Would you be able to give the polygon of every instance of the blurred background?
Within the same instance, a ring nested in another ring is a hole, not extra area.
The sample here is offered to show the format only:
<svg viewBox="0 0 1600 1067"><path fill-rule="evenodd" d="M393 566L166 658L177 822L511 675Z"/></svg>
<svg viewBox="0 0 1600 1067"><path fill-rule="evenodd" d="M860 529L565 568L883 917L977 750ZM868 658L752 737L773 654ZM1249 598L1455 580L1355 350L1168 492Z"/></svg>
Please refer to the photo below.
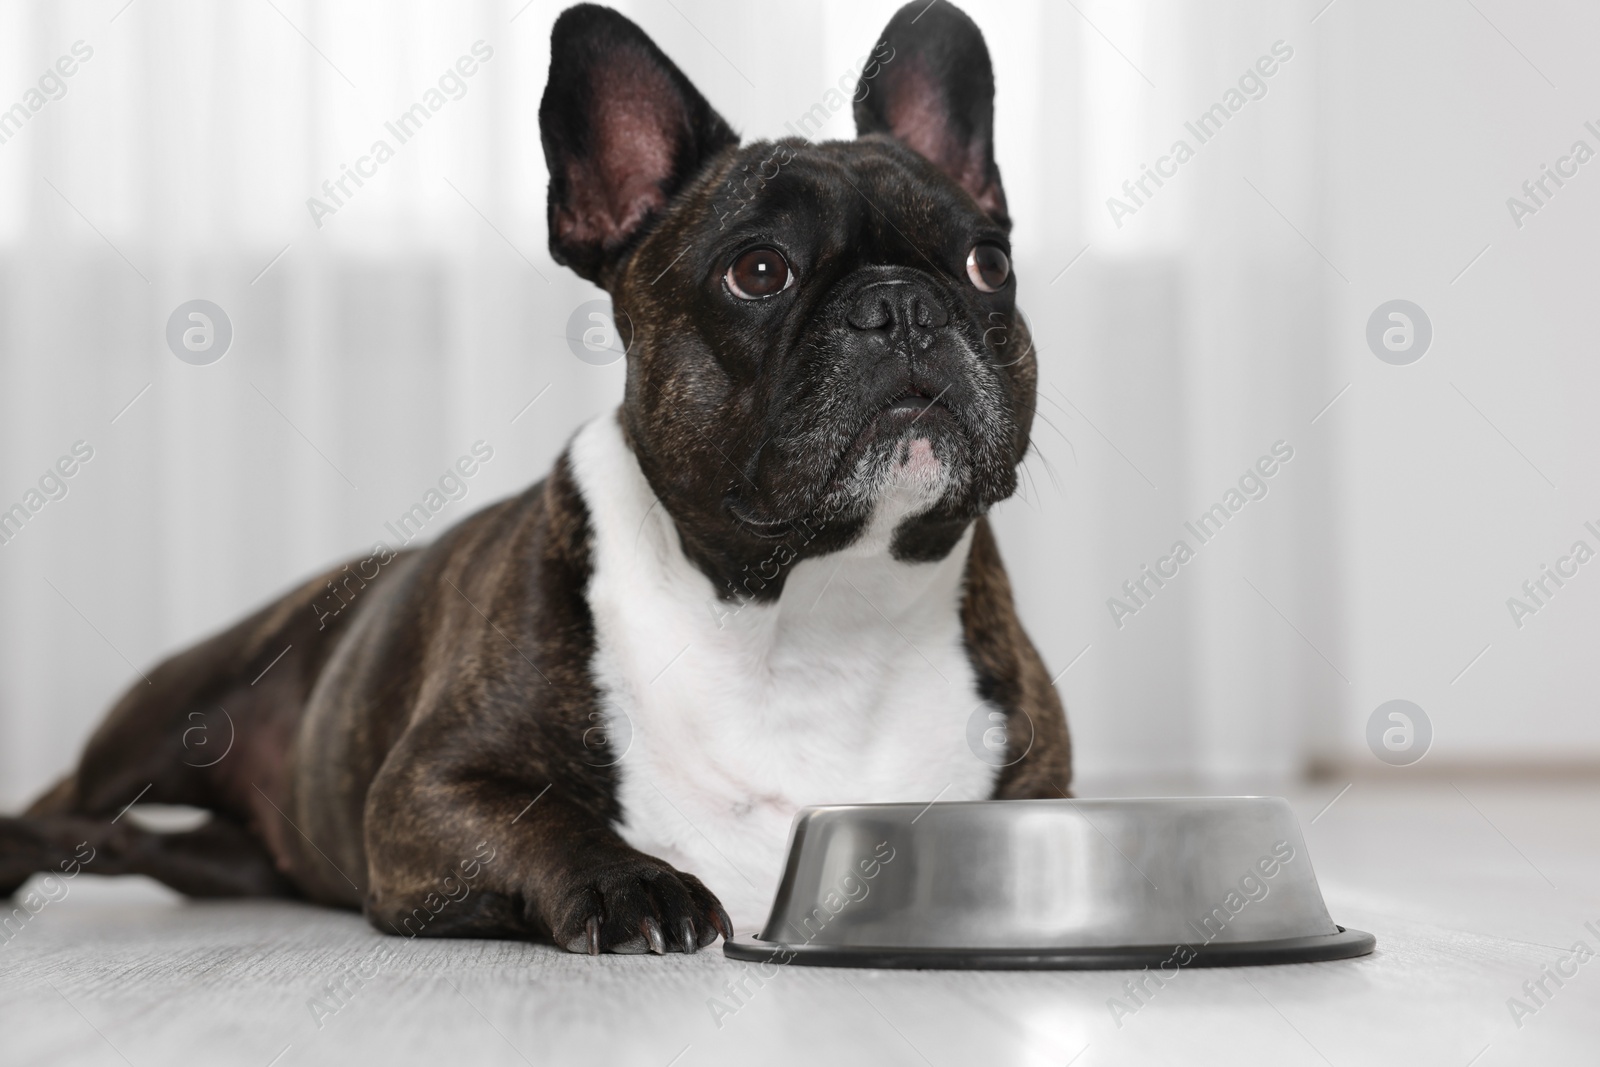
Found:
<svg viewBox="0 0 1600 1067"><path fill-rule="evenodd" d="M999 159L1012 211L1022 298L1040 350L1042 400L1022 492L994 517L1025 620L1067 703L1083 792L1137 778L1260 790L1303 775L1434 774L1600 772L1600 718L1595 715L1600 562L1578 563L1575 541L1600 551L1600 488L1593 322L1600 177L1600 78L1589 55L1600 8L1490 0L1240 2L967 0L996 61ZM23 507L0 543L0 807L18 806L64 770L110 701L160 657L238 617L321 566L363 554L478 441L494 455L426 534L540 478L578 425L619 402L624 367L580 361L567 341L573 311L600 295L547 256L544 167L536 123L557 2L7 1L0 8L0 256L0 510ZM793 5L641 0L621 3L748 139L783 136L808 113L824 138L853 137L849 106L829 110L829 89L852 82L895 2L835 0ZM223 358L196 366L168 348L168 318L192 299L214 302L232 328ZM1186 530L1277 445L1293 454L1206 544ZM1195 555L1141 603L1123 590L1182 539ZM1399 744L1368 743L1373 714L1390 700L1411 701L1402 730ZM429 100L439 105L402 145L385 124ZM361 163L381 138L394 158ZM324 188L359 166L336 200Z"/></svg>

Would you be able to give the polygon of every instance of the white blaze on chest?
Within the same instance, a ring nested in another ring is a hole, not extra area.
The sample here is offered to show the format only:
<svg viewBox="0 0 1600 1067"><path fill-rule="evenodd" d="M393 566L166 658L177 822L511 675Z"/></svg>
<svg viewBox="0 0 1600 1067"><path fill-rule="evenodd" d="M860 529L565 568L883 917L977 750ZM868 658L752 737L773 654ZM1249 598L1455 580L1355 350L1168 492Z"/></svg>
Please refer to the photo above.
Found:
<svg viewBox="0 0 1600 1067"><path fill-rule="evenodd" d="M710 580L683 555L675 528L646 482L613 417L605 415L586 426L572 444L572 465L594 529L593 575L588 594L598 637L593 669L612 737L628 749L619 763L620 833L629 844L700 877L717 894L742 932L763 925L779 879L792 815L807 804L985 799L992 794L996 769L976 757L967 744L967 722L981 702L963 640L959 604L971 530L944 560L927 564L898 563L886 551L892 515L848 551L791 565L777 602L736 604L719 599Z"/></svg>

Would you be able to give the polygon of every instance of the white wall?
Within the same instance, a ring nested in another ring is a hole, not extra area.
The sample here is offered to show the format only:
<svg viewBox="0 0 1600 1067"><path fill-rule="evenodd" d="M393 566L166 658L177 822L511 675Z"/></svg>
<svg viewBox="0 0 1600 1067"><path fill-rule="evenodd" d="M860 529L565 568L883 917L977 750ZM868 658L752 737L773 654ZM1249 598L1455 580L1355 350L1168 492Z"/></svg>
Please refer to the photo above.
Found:
<svg viewBox="0 0 1600 1067"><path fill-rule="evenodd" d="M1582 523L1600 519L1600 480L1596 473L1594 297L1600 277L1592 242L1600 216L1600 163L1591 162L1519 229L1505 201L1580 138L1599 153L1596 76L1587 47L1600 29L1600 12L1589 5L1478 3L1481 14L1458 4L1342 4L1317 23L1326 37L1322 172L1328 253L1352 281L1328 288L1333 377L1355 383L1335 412L1345 443L1340 465L1347 501L1339 522L1349 558L1350 667L1359 697L1346 719L1391 696L1409 697L1431 712L1439 757L1517 762L1594 761L1600 748L1595 647L1600 631L1600 567L1587 566L1518 629L1506 601L1581 538L1600 549ZM1361 334L1370 309L1390 298L1407 297L1427 309L1435 328L1434 345L1420 363L1387 367L1367 353ZM1454 681L1484 647L1483 659Z"/></svg>
<svg viewBox="0 0 1600 1067"><path fill-rule="evenodd" d="M1597 760L1600 740L1590 709L1595 598L1587 571L1517 631L1503 602L1600 516L1588 406L1595 162L1518 232L1503 200L1582 131L1592 14L1481 1L1477 6L1271 3L971 1L996 56L999 152L1013 211L1024 301L1041 349L1043 400L1025 491L996 518L1026 620L1067 698L1082 772L1272 776L1327 762L1376 767L1361 737L1368 713L1392 696L1418 701L1437 730L1431 764ZM95 54L0 153L0 506L11 504L77 439L92 442L96 456L0 555L0 805L17 804L65 767L108 701L154 659L238 616L314 568L366 547L476 439L497 451L453 515L537 479L579 421L616 403L622 368L581 364L562 341L568 314L593 292L548 260L536 112L556 3L280 3L267 5L37 1L0 6L0 104L8 104L80 38ZM624 5L746 136L777 136L865 52L895 5L872 0L796 5L641 0ZM455 100L319 230L304 203L479 38L496 50ZM1104 604L1279 439L1296 455L1193 562L1120 630ZM1104 203L1281 38L1295 57L1137 213L1114 226ZM195 368L172 358L161 337L170 310L198 296L228 309L236 339L221 363ZM1407 368L1379 363L1362 339L1368 313L1393 296L1419 302L1437 330L1432 351ZM1553 90L1483 16L1561 88Z"/></svg>

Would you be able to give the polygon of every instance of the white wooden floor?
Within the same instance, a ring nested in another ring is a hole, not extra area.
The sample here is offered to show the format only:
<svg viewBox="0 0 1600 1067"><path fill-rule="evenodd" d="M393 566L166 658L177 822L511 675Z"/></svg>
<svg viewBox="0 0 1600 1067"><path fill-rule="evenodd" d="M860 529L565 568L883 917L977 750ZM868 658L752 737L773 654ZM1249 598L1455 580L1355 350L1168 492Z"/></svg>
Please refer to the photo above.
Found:
<svg viewBox="0 0 1600 1067"><path fill-rule="evenodd" d="M1376 933L1379 951L1362 960L1264 968L1185 971L1119 1027L1107 1007L1128 973L944 973L789 969L748 995L719 1026L708 1006L742 970L713 950L694 957L577 957L545 947L497 942L404 941L380 936L352 915L281 903L198 904L182 902L148 883L77 878L67 899L49 905L0 951L0 1064L269 1065L372 1063L473 1064L634 1064L647 1067L756 1063L912 1065L1307 1064L1468 1066L1600 1061L1600 956L1586 963L1518 1026L1506 1002L1581 939L1600 952L1600 886L1600 784L1445 782L1417 785L1360 781L1312 824L1342 782L1293 794L1334 920ZM327 983L357 966L378 973L320 1026L307 1004Z"/></svg>

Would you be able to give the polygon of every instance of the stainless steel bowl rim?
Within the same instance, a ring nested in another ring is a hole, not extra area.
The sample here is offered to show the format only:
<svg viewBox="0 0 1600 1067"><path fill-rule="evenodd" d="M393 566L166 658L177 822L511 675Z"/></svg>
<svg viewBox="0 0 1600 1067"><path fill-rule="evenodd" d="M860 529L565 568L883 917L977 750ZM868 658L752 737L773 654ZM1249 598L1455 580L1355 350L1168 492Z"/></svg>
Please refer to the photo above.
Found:
<svg viewBox="0 0 1600 1067"><path fill-rule="evenodd" d="M1285 799L1273 797L1210 797L1000 801L815 806L797 813L791 830L789 855L768 921L757 938L737 938L724 949L733 958L758 959L782 951L794 962L866 966L1124 966L1167 960L1176 946L1189 946L1177 964L1328 958L1372 951L1372 937L1337 926L1327 913L1297 820Z"/></svg>

